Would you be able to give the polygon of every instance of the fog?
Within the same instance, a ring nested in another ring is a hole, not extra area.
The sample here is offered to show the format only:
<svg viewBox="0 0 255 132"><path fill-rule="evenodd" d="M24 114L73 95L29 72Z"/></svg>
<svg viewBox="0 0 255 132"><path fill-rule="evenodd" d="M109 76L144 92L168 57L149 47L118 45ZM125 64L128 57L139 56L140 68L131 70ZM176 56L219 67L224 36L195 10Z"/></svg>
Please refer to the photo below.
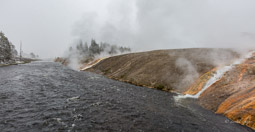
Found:
<svg viewBox="0 0 255 132"><path fill-rule="evenodd" d="M23 50L26 52L34 52L44 58L60 56L64 53L73 42L81 39L88 42L93 38L100 42L101 41L124 46L129 46L135 51L141 51L159 49L186 48L203 47L232 48L253 48L255 37L255 7L254 9L255 1L251 0L177 0L162 0L158 1L152 0L131 0L127 1L107 0L95 0L91 1L87 0L77 0L73 1L69 0L21 0L1 0L0 9L0 31L1 29L15 46L18 47L21 39L23 43Z"/></svg>

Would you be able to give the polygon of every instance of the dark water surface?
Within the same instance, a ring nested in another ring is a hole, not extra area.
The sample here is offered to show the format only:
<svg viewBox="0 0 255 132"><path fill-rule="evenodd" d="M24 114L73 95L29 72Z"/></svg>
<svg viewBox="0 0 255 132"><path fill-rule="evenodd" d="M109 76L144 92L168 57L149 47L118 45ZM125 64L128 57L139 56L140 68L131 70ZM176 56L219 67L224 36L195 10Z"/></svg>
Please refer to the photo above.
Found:
<svg viewBox="0 0 255 132"><path fill-rule="evenodd" d="M203 109L189 101L186 101L180 104L175 102L173 98L174 94L147 88L139 87L124 83L108 79L100 75L86 72L80 72L71 70L59 64L51 62L35 62L28 64L5 67L0 67L0 132L11 131L18 131L22 132L37 131L94 131L128 131L132 132L141 131L152 131L156 132L165 131L220 131L224 132L231 131L238 131L243 132L252 130L246 127L231 122L224 117Z"/></svg>

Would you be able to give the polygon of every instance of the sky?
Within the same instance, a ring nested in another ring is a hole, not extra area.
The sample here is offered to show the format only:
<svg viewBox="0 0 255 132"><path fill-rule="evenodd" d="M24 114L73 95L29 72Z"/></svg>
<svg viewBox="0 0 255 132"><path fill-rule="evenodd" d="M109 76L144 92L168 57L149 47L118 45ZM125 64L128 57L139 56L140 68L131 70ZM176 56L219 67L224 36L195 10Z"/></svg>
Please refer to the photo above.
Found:
<svg viewBox="0 0 255 132"><path fill-rule="evenodd" d="M159 49L212 47L213 48L253 48L255 39L255 0L158 0L66 0L0 0L0 29L18 49L21 40L23 47L23 51L27 53L33 52L44 58L52 58L63 55L70 45L81 39L88 42L93 38L99 42L101 41L122 46L129 46L135 51L142 51Z"/></svg>

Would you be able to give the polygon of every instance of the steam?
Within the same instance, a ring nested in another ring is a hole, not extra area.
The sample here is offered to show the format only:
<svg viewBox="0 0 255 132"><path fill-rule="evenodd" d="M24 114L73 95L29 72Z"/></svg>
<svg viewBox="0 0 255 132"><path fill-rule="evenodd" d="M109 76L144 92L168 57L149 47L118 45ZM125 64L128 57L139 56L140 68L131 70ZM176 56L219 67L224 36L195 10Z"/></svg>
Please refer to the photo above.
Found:
<svg viewBox="0 0 255 132"><path fill-rule="evenodd" d="M255 24L254 7L255 1L251 0L241 1L243 0L196 0L192 1L184 0L162 0L158 1L152 0L136 0L122 1L110 0L107 7L104 11L88 11L73 25L72 34L76 39L80 39L85 42L89 42L91 38L95 38L98 41L108 42L112 44L121 44L124 46L132 47L132 51L142 51L159 49L194 48L235 48L239 49L240 56L233 57L233 54L229 52L223 52L216 50L207 53L195 54L193 55L200 57L201 61L216 66L224 66L228 64L233 58L241 58L243 49L254 49L255 35ZM176 65L185 73L187 73L187 77L183 78L183 83L191 82L194 78L198 77L196 65L187 58L181 57L176 61ZM187 68L182 68L182 65Z"/></svg>
<svg viewBox="0 0 255 132"><path fill-rule="evenodd" d="M246 52L242 51L236 51L232 49L217 49L201 48L199 49L186 49L176 50L169 53L169 57L172 58L177 58L175 61L175 65L173 66L171 65L170 67L174 67L176 68L175 73L179 74L178 75L178 79L179 81L173 85L174 89L178 91L179 92L183 92L187 90L202 74L209 71L213 68L217 67L221 67L229 65L233 63L241 58L243 58L243 53L248 53L247 49Z"/></svg>
<svg viewBox="0 0 255 132"><path fill-rule="evenodd" d="M3 18L0 22L1 28L12 41L15 46L18 47L21 39L23 42L23 47L25 51L29 52L33 51L39 54L41 58L48 58L62 55L64 51L69 45L72 40L81 39L88 43L92 37L99 41L108 42L112 44L120 44L124 46L131 47L135 51L140 51L160 49L189 48L254 48L255 34L255 15L254 0L161 0L157 1L153 0L78 0L74 1L69 0L49 0L37 1L33 0L17 1L6 0L0 4L0 12L10 11L7 13L1 13L0 18Z"/></svg>
<svg viewBox="0 0 255 132"><path fill-rule="evenodd" d="M180 87L187 87L199 77L199 75L196 69L192 64L191 62L184 58L178 58L176 61L175 65L181 70L185 73L185 77L180 81L182 83L177 84L175 87L178 89L180 89Z"/></svg>
<svg viewBox="0 0 255 132"><path fill-rule="evenodd" d="M92 39L90 45L88 45L86 41L84 44L81 40L75 43L73 46L69 47L69 49L66 53L65 57L61 59L57 58L55 61L64 63L70 67L72 69L76 70L83 69L83 66L87 65L92 62L98 59L100 59L116 55L118 55L131 52L131 49L129 48L120 46L112 45L108 43L103 43L102 41L99 45L95 40Z"/></svg>
<svg viewBox="0 0 255 132"><path fill-rule="evenodd" d="M246 60L248 58L252 57L252 56L255 52L255 51L250 51L249 53L244 56L242 57L244 58L237 59L235 62L230 65L225 66L218 68L216 72L208 81L205 85L197 94L193 95L185 94L187 95L179 95L175 97L175 100L178 101L179 99L186 98L199 98L202 93L208 88L216 82L221 79L224 74L228 71L232 69L235 65L240 64Z"/></svg>
<svg viewBox="0 0 255 132"><path fill-rule="evenodd" d="M181 0L163 0L159 1L149 0L131 0L129 1L113 1L109 3L108 8L104 14L100 14L95 12L87 13L74 25L73 35L78 38L90 39L92 37L102 41L106 41L112 43L120 43L133 48L137 51L160 49L187 48L199 47L218 48L254 48L255 35L255 29L252 23L255 23L254 10L253 6L255 1L251 0L242 1L240 0L223 0L225 1L217 0L197 0L193 1Z"/></svg>
<svg viewBox="0 0 255 132"><path fill-rule="evenodd" d="M77 53L74 52L72 53L70 53L67 57L68 63L68 67L74 70L79 70L81 65L80 63L80 59L81 55L76 52Z"/></svg>
<svg viewBox="0 0 255 132"><path fill-rule="evenodd" d="M107 9L105 13L90 12L84 13L83 17L78 21L76 23L73 28L72 34L77 39L81 39L88 42L92 38L94 38L99 41L107 42L113 44L120 44L124 46L133 47L135 35L135 32L137 29L135 21L136 20L135 11L136 13L135 5L135 1L133 0L128 1L130 2L118 1L114 1L110 2Z"/></svg>

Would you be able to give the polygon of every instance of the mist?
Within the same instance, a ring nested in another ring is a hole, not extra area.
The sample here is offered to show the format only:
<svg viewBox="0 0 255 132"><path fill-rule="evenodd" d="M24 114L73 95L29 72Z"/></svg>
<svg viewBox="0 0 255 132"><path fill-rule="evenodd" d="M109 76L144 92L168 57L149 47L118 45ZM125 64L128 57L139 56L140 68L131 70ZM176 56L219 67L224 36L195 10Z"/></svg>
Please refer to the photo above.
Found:
<svg viewBox="0 0 255 132"><path fill-rule="evenodd" d="M118 46L116 45L112 45L108 43L102 42L99 43L92 39L90 44L81 40L73 45L69 47L69 50L65 52L65 56L62 57L64 58L58 58L60 57L55 58L56 63L57 62L61 62L61 63L66 65L72 69L76 70L80 69L84 69L86 67L91 66L91 64L99 59L110 57L123 54L130 53L131 51L131 49L127 47ZM85 63L85 67L84 65Z"/></svg>
<svg viewBox="0 0 255 132"><path fill-rule="evenodd" d="M112 43L128 45L138 51L161 49L186 48L206 48L254 48L253 44L255 39L255 25L254 27L255 17L253 6L255 2L251 0L242 1L240 0L212 0L197 0L193 1L181 0L177 1L171 0L163 0L159 1L147 0L132 0L128 2L124 1L110 2L106 17L102 20L99 14L94 14L92 13L85 15L76 23L72 32L74 36L85 39L89 39L94 36L97 39L107 41Z"/></svg>
<svg viewBox="0 0 255 132"><path fill-rule="evenodd" d="M159 49L192 48L254 48L253 44L255 39L255 20L254 7L255 1L251 0L195 0L191 1L185 0L162 0L158 1L148 0L135 0L123 1L109 0L103 1L76 0L78 1L60 0L53 1L47 0L38 2L30 0L19 1L11 0L3 0L0 6L1 16L0 26L1 30L7 35L12 43L17 47L22 40L24 51L28 53L33 52L44 58L62 56L65 50L76 41L81 39L88 43L92 38L96 40L113 44L130 47L135 51L143 51Z"/></svg>

